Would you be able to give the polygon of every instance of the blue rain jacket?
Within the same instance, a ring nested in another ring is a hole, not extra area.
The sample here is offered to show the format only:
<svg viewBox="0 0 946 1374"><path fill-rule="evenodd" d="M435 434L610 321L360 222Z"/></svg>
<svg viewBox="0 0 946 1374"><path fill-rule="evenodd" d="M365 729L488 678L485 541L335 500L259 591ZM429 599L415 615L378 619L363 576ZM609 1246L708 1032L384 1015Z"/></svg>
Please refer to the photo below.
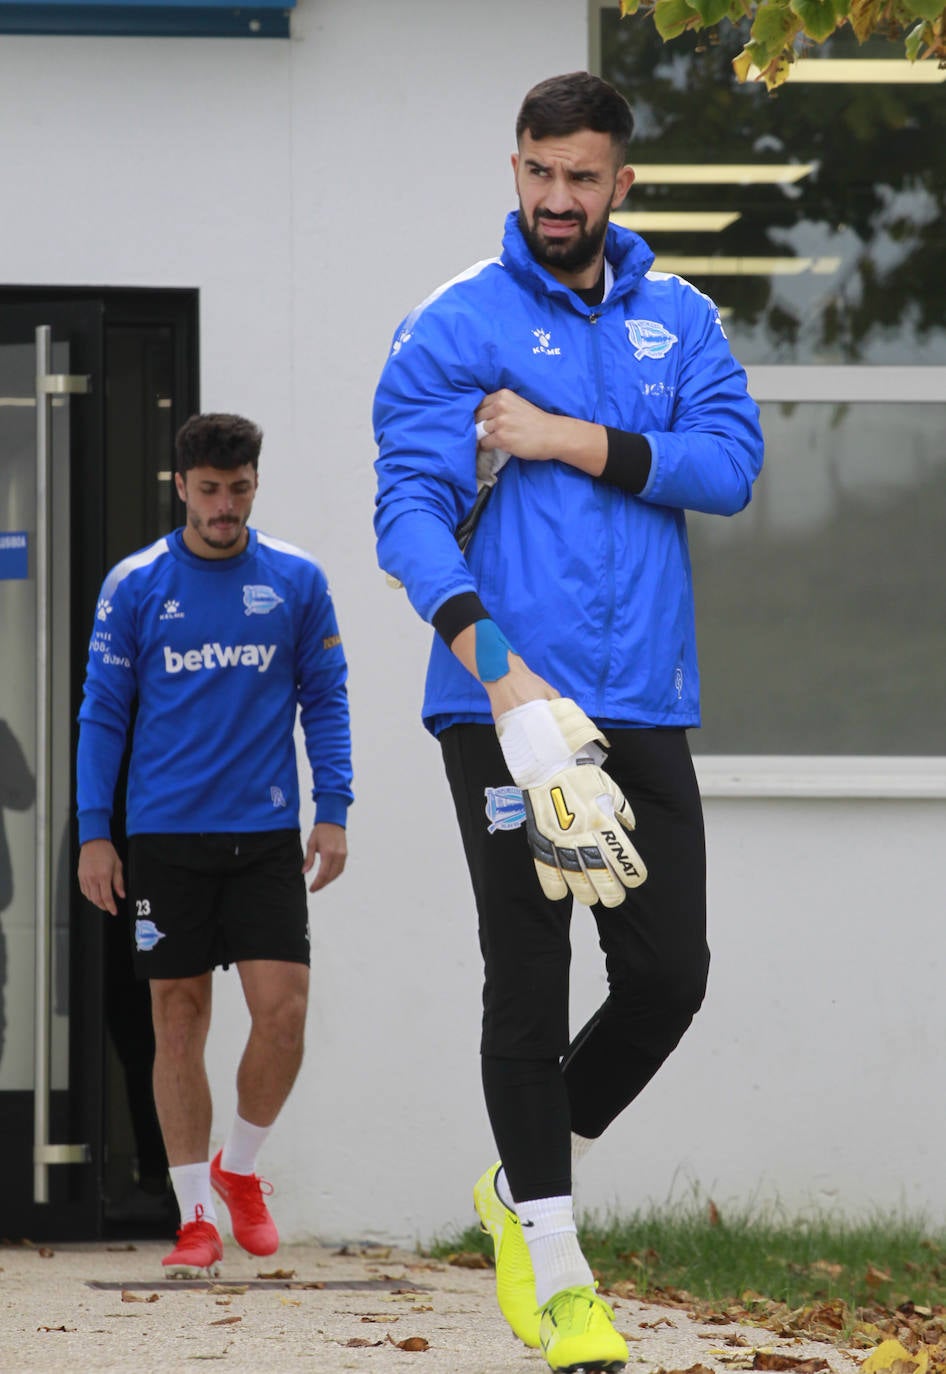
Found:
<svg viewBox="0 0 946 1374"><path fill-rule="evenodd" d="M698 726L699 681L685 509L730 516L746 507L764 455L758 408L747 392L745 372L733 357L714 302L681 278L652 270L653 254L639 235L611 225L604 250L613 279L603 304L588 307L533 259L512 212L507 218L501 256L476 265L435 292L399 326L374 399L378 485L375 522L380 566L402 581L416 610L428 621L448 598L473 590L528 665L604 726ZM646 435L653 460L645 489L637 496L559 462L511 459L504 468L464 556L454 535L477 495L474 410L485 395L507 387L542 409ZM453 722L492 720L485 691L435 634L422 709L425 723L435 734Z"/></svg>

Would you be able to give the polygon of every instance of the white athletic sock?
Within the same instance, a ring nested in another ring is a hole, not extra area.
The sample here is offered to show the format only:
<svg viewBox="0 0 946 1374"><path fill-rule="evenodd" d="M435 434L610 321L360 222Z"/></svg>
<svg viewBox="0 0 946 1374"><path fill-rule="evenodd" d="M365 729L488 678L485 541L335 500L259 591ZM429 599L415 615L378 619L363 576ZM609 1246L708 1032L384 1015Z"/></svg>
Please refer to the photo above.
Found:
<svg viewBox="0 0 946 1374"><path fill-rule="evenodd" d="M579 1245L571 1195L516 1203L516 1212L520 1219L535 1274L537 1299L540 1307L545 1305L554 1294L566 1288L578 1286L594 1286L594 1277Z"/></svg>
<svg viewBox="0 0 946 1374"><path fill-rule="evenodd" d="M255 1173L257 1156L271 1130L271 1126L261 1127L244 1120L236 1113L222 1151L221 1167L224 1171L247 1175Z"/></svg>
<svg viewBox="0 0 946 1374"><path fill-rule="evenodd" d="M197 1207L201 1208L201 1219L216 1224L217 1219L213 1203L210 1181L210 1166L208 1161L169 1167L169 1174L180 1212L181 1227L197 1219Z"/></svg>

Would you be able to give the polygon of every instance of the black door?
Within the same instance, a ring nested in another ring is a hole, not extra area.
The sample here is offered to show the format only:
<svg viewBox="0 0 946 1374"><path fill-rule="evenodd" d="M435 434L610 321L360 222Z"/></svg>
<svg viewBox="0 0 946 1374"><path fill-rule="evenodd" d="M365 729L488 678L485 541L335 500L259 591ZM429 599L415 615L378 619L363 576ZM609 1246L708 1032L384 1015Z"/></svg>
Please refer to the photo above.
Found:
<svg viewBox="0 0 946 1374"><path fill-rule="evenodd" d="M174 429L197 407L195 292L0 290L0 1158L5 1184L0 1200L0 1237L76 1239L149 1230L124 1204L135 1194L141 1168L159 1165L151 1100L146 992L126 979L124 922L113 923L83 902L75 881L74 765L77 715L96 593L107 567L177 523L172 477Z"/></svg>

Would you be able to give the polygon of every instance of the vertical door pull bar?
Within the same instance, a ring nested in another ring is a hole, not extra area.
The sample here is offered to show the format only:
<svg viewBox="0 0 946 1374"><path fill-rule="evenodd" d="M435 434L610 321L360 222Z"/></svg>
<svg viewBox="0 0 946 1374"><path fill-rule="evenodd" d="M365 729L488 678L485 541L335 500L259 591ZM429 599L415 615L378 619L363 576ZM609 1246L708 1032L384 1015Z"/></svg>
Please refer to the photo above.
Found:
<svg viewBox="0 0 946 1374"><path fill-rule="evenodd" d="M36 840L35 897L36 901L34 1031L34 1202L49 1203L49 1165L86 1162L90 1157L89 1146L54 1145L49 1142L51 1074L52 897L50 832L52 780L51 733L51 542L52 395L89 392L91 378L51 373L52 338L50 325L36 327L36 524L35 547L36 614Z"/></svg>

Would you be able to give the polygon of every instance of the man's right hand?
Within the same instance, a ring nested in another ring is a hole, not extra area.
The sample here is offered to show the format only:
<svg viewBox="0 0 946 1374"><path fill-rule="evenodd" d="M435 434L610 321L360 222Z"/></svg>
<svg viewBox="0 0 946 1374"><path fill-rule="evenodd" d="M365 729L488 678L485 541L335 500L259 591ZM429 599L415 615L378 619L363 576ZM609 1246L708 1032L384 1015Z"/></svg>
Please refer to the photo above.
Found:
<svg viewBox="0 0 946 1374"><path fill-rule="evenodd" d="M589 906L599 902L610 908L622 904L627 890L638 886L646 880L647 870L628 836L635 826L634 815L621 790L602 768L609 740L570 697L550 701L534 700L499 717L496 725L499 742L513 782L522 790L526 808L527 832L540 885L551 901L563 899L569 893Z"/></svg>
<svg viewBox="0 0 946 1374"><path fill-rule="evenodd" d="M106 839L89 840L81 846L78 867L79 886L84 896L97 907L113 915L118 915L116 896L123 901L126 895L122 863L111 841Z"/></svg>

